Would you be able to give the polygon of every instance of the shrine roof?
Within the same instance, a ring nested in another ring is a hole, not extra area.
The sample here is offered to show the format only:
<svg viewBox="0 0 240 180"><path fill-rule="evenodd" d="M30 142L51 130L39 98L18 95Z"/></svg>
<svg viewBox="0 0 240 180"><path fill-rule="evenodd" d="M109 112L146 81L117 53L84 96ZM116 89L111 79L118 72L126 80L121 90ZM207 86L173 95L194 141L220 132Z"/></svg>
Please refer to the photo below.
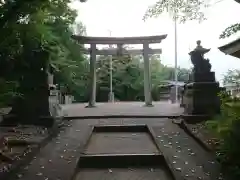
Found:
<svg viewBox="0 0 240 180"><path fill-rule="evenodd" d="M142 44L143 42L156 43L162 43L160 42L168 36L165 34L166 35L148 36L128 37L96 37L86 36L72 35L72 38L80 42L87 44Z"/></svg>
<svg viewBox="0 0 240 180"><path fill-rule="evenodd" d="M218 49L224 53L235 57L240 58L240 38L237 39L233 41L218 48Z"/></svg>

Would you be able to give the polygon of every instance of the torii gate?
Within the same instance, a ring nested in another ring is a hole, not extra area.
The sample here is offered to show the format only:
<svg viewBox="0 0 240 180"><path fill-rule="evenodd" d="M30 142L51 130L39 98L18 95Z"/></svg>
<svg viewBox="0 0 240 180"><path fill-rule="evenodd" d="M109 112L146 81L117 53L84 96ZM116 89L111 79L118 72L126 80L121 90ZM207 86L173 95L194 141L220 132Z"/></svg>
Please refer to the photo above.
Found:
<svg viewBox="0 0 240 180"><path fill-rule="evenodd" d="M149 48L149 44L160 43L162 43L160 42L168 36L166 35L154 36L132 37L90 37L86 36L72 35L72 38L76 40L81 44L90 44L90 48L89 49L85 49L84 48L83 53L90 54L90 72L91 76L90 81L91 81L90 86L90 94L89 103L88 107L95 107L96 103L96 78L97 80L96 71L96 55L116 55L131 54L138 55L136 54L141 54L143 55L144 63L144 89L145 105L148 106L153 106L152 104L151 89L152 84L151 82L150 71L149 54L161 54L163 50L159 49L153 49ZM141 44L143 45L143 49L124 50L123 47L124 44ZM102 45L106 45L104 44L111 45L116 44L117 48L115 49L103 50L98 50L96 46L97 44Z"/></svg>

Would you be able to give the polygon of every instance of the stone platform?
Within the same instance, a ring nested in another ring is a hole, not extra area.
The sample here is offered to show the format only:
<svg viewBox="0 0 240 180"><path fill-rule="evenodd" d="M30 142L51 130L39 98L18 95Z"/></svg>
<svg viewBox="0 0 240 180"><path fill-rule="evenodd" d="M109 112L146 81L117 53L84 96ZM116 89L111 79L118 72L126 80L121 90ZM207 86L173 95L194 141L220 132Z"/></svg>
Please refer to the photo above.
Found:
<svg viewBox="0 0 240 180"><path fill-rule="evenodd" d="M128 116L137 117L141 116L158 117L178 116L182 114L184 110L180 106L179 104L171 104L170 102L166 101L160 101L158 102L153 102L153 107L148 107L144 106L144 102L125 102L103 103L97 103L95 108L87 108L85 107L89 104L85 103L79 103L66 105L62 105L64 116L71 117L91 117L110 116L114 117L115 116L123 116L127 117Z"/></svg>

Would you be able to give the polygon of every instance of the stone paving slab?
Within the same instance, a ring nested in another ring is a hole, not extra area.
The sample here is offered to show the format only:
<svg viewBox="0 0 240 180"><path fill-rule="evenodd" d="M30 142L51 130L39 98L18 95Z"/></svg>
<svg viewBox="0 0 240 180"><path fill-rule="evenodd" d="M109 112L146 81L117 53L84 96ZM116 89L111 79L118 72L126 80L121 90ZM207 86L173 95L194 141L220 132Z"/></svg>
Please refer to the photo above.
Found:
<svg viewBox="0 0 240 180"><path fill-rule="evenodd" d="M84 126L89 126L93 125L97 126L108 125L137 125L135 124L142 125L147 124L154 125L158 125L160 126L165 124L165 121L171 121L171 120L164 118L139 118L141 119L135 118L108 118L104 119L88 119L84 120L80 119L70 120L71 124L74 121L78 121L77 123L79 127Z"/></svg>
<svg viewBox="0 0 240 180"><path fill-rule="evenodd" d="M162 101L158 102L153 102L154 107L146 107L144 106L144 102L126 102L104 103L97 103L96 107L94 108L84 108L88 105L85 103L79 103L67 105L62 105L62 108L64 116L76 117L76 116L80 117L84 117L105 116L168 116L173 115L177 116L183 114L183 109L182 107L181 109L179 104L172 104L167 101Z"/></svg>
<svg viewBox="0 0 240 180"><path fill-rule="evenodd" d="M102 124L110 125L135 124L143 124L144 119L139 120L137 119L108 119L104 120L90 119L85 120L79 120L69 121L69 125L67 126L66 130L60 132L59 136L43 148L37 156L33 160L30 164L23 168L21 172L12 178L12 180L22 179L23 180L56 180L57 177L60 180L67 180L71 178L75 170L76 165L81 153L82 153L87 142L86 140L90 137L90 133L92 129L91 125L104 125ZM160 125L167 119L154 119L153 120L145 119L145 123L154 123Z"/></svg>
<svg viewBox="0 0 240 180"><path fill-rule="evenodd" d="M218 167L212 156L211 156L206 152L192 139L181 129L177 125L173 124L167 119L143 119L139 121L141 119L107 119L103 121L93 119L89 120L79 120L70 121L69 127L62 131L57 138L44 147L32 162L27 166L16 176L12 180L22 179L25 180L69 180L73 177L77 164L78 159L83 151L89 137L89 134L92 130L91 125L116 124L122 125L123 124L127 125L129 122L137 124L143 124L143 121L150 126L151 131L153 132L161 151L162 151L163 155L167 157L168 162L174 170L174 172L180 174L177 179L194 180L213 180L218 179L219 175L216 167Z"/></svg>
<svg viewBox="0 0 240 180"><path fill-rule="evenodd" d="M75 121L68 125L66 129L61 131L58 137L41 149L40 153L35 157L30 164L23 168L21 172L11 179L34 180L70 180L72 175L74 174L75 168L80 155L84 147L89 136L89 134L92 130L92 128L86 125L84 126L79 126L78 122Z"/></svg>
<svg viewBox="0 0 240 180"><path fill-rule="evenodd" d="M156 139L160 149L170 165L177 176L181 176L184 177L184 180L217 180L222 179L220 172L220 167L212 155L204 150L199 144L190 137L180 128L175 124L173 124L168 121L164 126L156 126L152 127L152 131Z"/></svg>

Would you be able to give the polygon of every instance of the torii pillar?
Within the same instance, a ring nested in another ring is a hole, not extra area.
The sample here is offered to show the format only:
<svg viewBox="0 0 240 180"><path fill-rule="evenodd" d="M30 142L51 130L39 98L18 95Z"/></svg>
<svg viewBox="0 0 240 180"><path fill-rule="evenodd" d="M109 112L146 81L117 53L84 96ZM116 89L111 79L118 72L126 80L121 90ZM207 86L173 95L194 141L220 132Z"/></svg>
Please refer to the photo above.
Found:
<svg viewBox="0 0 240 180"><path fill-rule="evenodd" d="M90 87L89 92L90 92L89 97L89 103L87 107L92 108L92 107L96 107L96 83L97 79L96 70L96 57L97 53L96 44L89 44L91 45L90 50L90 84L89 89Z"/></svg>
<svg viewBox="0 0 240 180"><path fill-rule="evenodd" d="M152 87L150 71L150 66L149 57L150 51L149 44L148 42L144 42L143 45L143 51L144 67L144 90L145 102L145 106L149 106L149 107L153 106L152 103L152 98L151 91Z"/></svg>

